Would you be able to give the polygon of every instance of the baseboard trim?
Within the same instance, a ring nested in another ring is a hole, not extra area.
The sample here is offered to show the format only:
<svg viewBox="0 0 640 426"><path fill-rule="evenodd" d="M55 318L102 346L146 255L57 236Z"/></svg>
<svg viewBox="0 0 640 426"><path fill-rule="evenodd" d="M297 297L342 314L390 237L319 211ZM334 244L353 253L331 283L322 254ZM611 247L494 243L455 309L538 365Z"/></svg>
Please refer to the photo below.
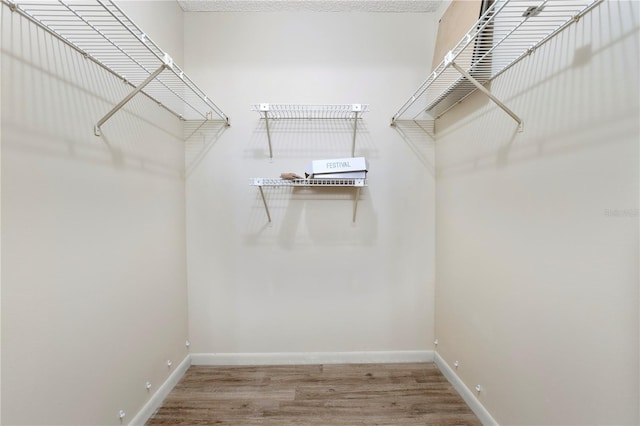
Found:
<svg viewBox="0 0 640 426"><path fill-rule="evenodd" d="M161 405L164 400L179 381L184 375L191 364L191 356L188 354L179 365L174 370L164 382L156 391L136 415L128 424L134 426L140 425L144 425Z"/></svg>
<svg viewBox="0 0 640 426"><path fill-rule="evenodd" d="M456 373L436 351L433 358L436 365L458 393L480 420L484 426L493 425L499 425L477 398L473 392L468 388Z"/></svg>
<svg viewBox="0 0 640 426"><path fill-rule="evenodd" d="M287 365L332 364L377 363L433 362L434 356L434 351L365 351L361 352L295 352L273 353L197 353L191 355L192 365Z"/></svg>

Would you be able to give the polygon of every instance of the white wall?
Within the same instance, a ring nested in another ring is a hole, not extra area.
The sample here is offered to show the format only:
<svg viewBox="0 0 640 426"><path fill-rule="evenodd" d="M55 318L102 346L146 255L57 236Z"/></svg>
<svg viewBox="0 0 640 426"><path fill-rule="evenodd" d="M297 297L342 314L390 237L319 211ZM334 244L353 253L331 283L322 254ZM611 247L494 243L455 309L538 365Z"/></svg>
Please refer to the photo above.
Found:
<svg viewBox="0 0 640 426"><path fill-rule="evenodd" d="M1 195L2 181L2 130L0 126L0 343L2 340L1 313L2 287L2 261L1 263L2 255L1 251L2 241L2 199ZM2 54L0 54L0 100L2 96L2 58ZM0 383L0 422L2 418L2 387ZM0 347L0 379L2 376L2 352ZM0 102L0 124L1 126L2 120L2 102Z"/></svg>
<svg viewBox="0 0 640 426"><path fill-rule="evenodd" d="M491 84L491 90L524 119L524 133L517 133L515 122L481 95L475 94L437 122L437 245L436 336L439 340L438 351L451 366L457 359L461 365L455 370L470 389L481 384L480 400L500 424L639 424L639 375L638 212L639 174L639 2L612 1L604 3Z"/></svg>
<svg viewBox="0 0 640 426"><path fill-rule="evenodd" d="M163 51L170 55L173 60L178 66L183 67L184 61L183 53L184 47L184 28L183 11L175 0L157 0L153 1L145 0L121 0L116 3L131 20L147 34L155 43L161 47Z"/></svg>
<svg viewBox="0 0 640 426"><path fill-rule="evenodd" d="M264 353L431 350L433 346L434 200L433 153L424 133L405 128L403 135L389 126L390 117L428 72L436 29L431 14L308 13L273 13L185 13L185 67L231 118L231 126L218 138L207 141L206 153L196 164L187 178L187 225L190 335L193 353ZM369 187L364 190L359 204L356 223L352 224L352 193L339 190L315 191L266 190L273 220L269 225L257 188L248 185L251 177L277 177L282 172L301 172L312 159L344 157L351 154L351 123L331 121L272 122L274 160L269 161L266 131L257 114L249 110L251 102L286 103L370 103L371 109L359 126L355 156L366 156L370 162Z"/></svg>
<svg viewBox="0 0 640 426"><path fill-rule="evenodd" d="M180 121L144 97L137 97L103 126L104 139L93 136L93 124L129 91L125 85L2 6L2 17L2 424L119 424L118 411L124 408L126 424L171 372L166 361L171 358L174 368L186 357L187 317L184 192L184 151ZM146 20L162 20L165 29L182 27L181 11L174 2L130 6L145 9ZM147 33L161 45L161 27L159 23ZM147 380L153 384L150 393L144 388Z"/></svg>

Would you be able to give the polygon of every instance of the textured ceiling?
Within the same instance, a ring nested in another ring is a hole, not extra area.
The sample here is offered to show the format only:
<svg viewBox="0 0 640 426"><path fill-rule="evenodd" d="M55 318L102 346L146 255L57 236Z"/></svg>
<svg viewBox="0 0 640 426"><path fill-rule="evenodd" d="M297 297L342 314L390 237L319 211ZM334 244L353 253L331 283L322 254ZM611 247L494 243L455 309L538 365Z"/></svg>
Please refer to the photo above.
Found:
<svg viewBox="0 0 640 426"><path fill-rule="evenodd" d="M344 12L435 12L443 0L177 0L184 11L189 12L262 12L295 11Z"/></svg>

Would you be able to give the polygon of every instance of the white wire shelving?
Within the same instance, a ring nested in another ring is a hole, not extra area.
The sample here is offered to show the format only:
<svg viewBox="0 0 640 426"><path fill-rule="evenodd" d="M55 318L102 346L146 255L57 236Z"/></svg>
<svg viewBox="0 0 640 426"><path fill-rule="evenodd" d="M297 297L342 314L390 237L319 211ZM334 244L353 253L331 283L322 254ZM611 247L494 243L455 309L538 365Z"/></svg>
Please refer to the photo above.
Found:
<svg viewBox="0 0 640 426"><path fill-rule="evenodd" d="M31 0L20 1L0 0L11 10L32 22L85 57L120 79L133 89L124 99L96 123L94 131L99 136L101 126L138 93L142 93L182 120L213 120L215 115L229 126L229 119L162 49L155 43L117 6L110 0L75 0L71 1Z"/></svg>
<svg viewBox="0 0 640 426"><path fill-rule="evenodd" d="M258 187L269 223L271 220L271 216L264 192L263 187L299 187L308 188L331 187L349 187L354 188L355 192L354 197L354 203L352 221L356 221L357 206L360 195L361 189L367 185L367 180L364 178L309 178L293 179L271 178L252 178L251 185Z"/></svg>
<svg viewBox="0 0 640 426"><path fill-rule="evenodd" d="M483 86L522 59L534 53L536 49L571 24L580 18L603 0L495 0L466 34L438 65L428 77L402 106L391 119L392 126L403 120L435 120L477 89L485 94L517 122L519 130L523 130L523 120Z"/></svg>
<svg viewBox="0 0 640 426"><path fill-rule="evenodd" d="M251 105L251 110L256 111L265 122L266 129L269 148L269 156L273 159L272 141L269 120L290 119L342 119L353 120L352 155L355 156L355 147L358 119L361 119L363 114L369 111L369 104L334 104L316 105L294 104L280 104L260 103Z"/></svg>

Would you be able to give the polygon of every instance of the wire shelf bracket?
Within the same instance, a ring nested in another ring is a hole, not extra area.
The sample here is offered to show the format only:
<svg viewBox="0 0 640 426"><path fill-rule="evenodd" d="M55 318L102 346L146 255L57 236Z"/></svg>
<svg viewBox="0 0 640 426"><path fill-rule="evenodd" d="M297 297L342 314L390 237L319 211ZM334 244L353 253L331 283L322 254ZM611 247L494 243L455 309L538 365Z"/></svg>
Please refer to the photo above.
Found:
<svg viewBox="0 0 640 426"><path fill-rule="evenodd" d="M358 202L362 188L368 185L365 178L347 178L343 179L337 178L310 178L294 179L268 178L253 178L250 185L258 187L269 223L272 221L270 212L264 192L263 187L302 187L307 188L330 187L350 187L354 188L354 202L352 218L352 222L356 223L356 218Z"/></svg>
<svg viewBox="0 0 640 426"><path fill-rule="evenodd" d="M436 67L428 77L392 117L390 125L395 126L399 120L436 120L476 90L480 91L487 96L517 122L519 131L523 130L523 120L484 86L521 60L535 52L539 47L605 0L536 0L535 2L518 0L496 0L487 9L467 33Z"/></svg>
<svg viewBox="0 0 640 426"><path fill-rule="evenodd" d="M498 99L476 79L465 71L465 70L453 61L449 64L454 68L465 78L470 82L479 90L493 101L496 105L502 109L518 123L518 131L522 132L524 129L523 123L520 117L516 114L502 102Z"/></svg>
<svg viewBox="0 0 640 426"><path fill-rule="evenodd" d="M141 91L163 71L167 68L168 64L164 64L155 71L143 82L139 85L131 92L110 111L101 119L100 119L94 127L94 133L97 137L101 135L101 128L104 123L109 119L127 103L137 94Z"/></svg>
<svg viewBox="0 0 640 426"><path fill-rule="evenodd" d="M214 119L214 115L224 121L225 125L229 127L229 119L161 48L155 43L111 0L84 0L72 1L26 0L19 2L12 0L0 0L5 5L13 12L17 13L80 54L121 80L133 90L95 124L94 133L100 137L101 127L136 95L141 93L183 121L198 120L205 121Z"/></svg>
<svg viewBox="0 0 640 426"><path fill-rule="evenodd" d="M362 118L362 114L369 111L369 104L343 104L321 105L305 105L283 104L260 103L251 105L251 110L258 112L261 118L265 120L265 124L269 149L269 156L273 159L272 141L269 120L276 119L353 119L352 147L352 156L355 156L355 148L358 119Z"/></svg>

